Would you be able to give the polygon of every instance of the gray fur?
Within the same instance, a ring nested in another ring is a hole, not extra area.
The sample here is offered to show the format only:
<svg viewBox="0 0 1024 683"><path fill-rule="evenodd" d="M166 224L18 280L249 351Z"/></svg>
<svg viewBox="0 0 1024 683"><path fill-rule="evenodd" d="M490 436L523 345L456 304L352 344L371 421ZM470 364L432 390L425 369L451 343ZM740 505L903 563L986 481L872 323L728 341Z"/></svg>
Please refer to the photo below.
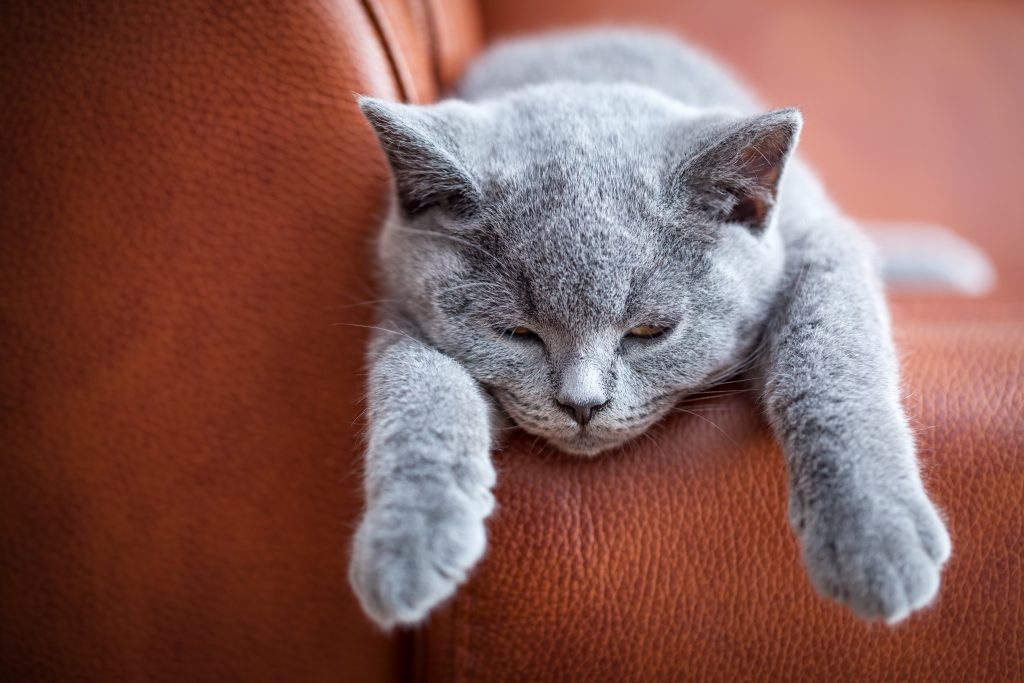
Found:
<svg viewBox="0 0 1024 683"><path fill-rule="evenodd" d="M933 599L951 546L940 517L924 492L898 390L898 372L886 310L870 249L855 227L829 200L809 170L791 155L803 120L795 109L759 114L756 102L720 67L672 38L649 33L592 31L550 35L495 47L475 64L451 99L427 107L361 99L359 104L376 131L394 171L396 195L378 246L385 296L371 358L365 516L356 537L350 577L366 611L383 627L417 622L454 591L484 551L484 521L493 506L492 436L505 417L567 452L590 456L636 437L671 410L679 398L746 369L762 385L766 412L782 445L790 477L790 514L812 582L819 591L850 606L859 616L897 621ZM583 428L560 402L606 403ZM656 340L624 336L634 325L666 325L671 331ZM535 339L505 332L520 325L536 332Z"/></svg>

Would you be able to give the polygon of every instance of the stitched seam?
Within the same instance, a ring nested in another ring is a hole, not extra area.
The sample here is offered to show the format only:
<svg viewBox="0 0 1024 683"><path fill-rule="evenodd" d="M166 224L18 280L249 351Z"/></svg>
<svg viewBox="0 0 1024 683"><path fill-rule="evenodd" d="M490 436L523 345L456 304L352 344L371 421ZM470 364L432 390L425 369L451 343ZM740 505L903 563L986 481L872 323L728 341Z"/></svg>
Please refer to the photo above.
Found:
<svg viewBox="0 0 1024 683"><path fill-rule="evenodd" d="M408 71L400 53L400 48L396 44L391 24L387 19L386 13L375 0L362 0L363 5L370 19L376 33L387 55L395 81L402 96L403 101L408 102L413 99L414 91Z"/></svg>
<svg viewBox="0 0 1024 683"><path fill-rule="evenodd" d="M432 69L436 89L440 91L442 84L442 76L441 69L442 59L440 39L446 33L439 30L440 15L444 15L443 11L439 13L436 9L433 0L419 0L427 20L427 36L430 46L430 53Z"/></svg>

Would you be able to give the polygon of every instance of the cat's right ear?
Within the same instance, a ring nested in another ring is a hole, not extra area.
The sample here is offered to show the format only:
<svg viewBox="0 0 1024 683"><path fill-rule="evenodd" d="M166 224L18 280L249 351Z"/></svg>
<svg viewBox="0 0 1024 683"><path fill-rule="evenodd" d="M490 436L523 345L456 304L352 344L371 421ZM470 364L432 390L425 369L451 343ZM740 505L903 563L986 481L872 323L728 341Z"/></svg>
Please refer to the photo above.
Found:
<svg viewBox="0 0 1024 683"><path fill-rule="evenodd" d="M391 167L401 208L410 217L434 208L439 208L461 218L470 216L479 209L481 198L480 186L461 157L457 139L458 123L437 106L419 106L388 102L368 97L359 97L358 106L373 128Z"/></svg>

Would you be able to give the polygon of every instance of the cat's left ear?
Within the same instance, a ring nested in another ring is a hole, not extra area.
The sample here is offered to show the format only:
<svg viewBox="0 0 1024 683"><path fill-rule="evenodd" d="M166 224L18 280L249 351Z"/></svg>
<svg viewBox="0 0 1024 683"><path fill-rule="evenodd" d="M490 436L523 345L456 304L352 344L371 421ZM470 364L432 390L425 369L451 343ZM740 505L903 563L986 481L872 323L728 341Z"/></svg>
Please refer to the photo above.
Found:
<svg viewBox="0 0 1024 683"><path fill-rule="evenodd" d="M762 232L769 223L776 200L782 172L796 145L802 125L802 115L796 108L776 110L737 122L718 130L704 147L683 164L679 177L685 193L698 210L706 211L713 220L741 224L756 232Z"/></svg>

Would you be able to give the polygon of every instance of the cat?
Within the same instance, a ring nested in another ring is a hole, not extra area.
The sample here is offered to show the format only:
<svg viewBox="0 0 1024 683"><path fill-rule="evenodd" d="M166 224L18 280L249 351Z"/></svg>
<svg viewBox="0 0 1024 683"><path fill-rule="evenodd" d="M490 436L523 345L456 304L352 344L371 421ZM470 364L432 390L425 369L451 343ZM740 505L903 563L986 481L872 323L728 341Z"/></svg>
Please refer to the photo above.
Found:
<svg viewBox="0 0 1024 683"><path fill-rule="evenodd" d="M669 412L678 399L743 371L757 384L767 418L781 446L789 476L789 516L813 587L863 618L896 622L933 601L952 545L939 513L925 492L916 462L914 442L900 402L898 371L887 312L871 249L857 227L834 206L811 171L793 153L804 121L796 108L763 112L754 98L713 60L671 36L640 30L594 29L542 35L496 45L472 65L449 99L421 107L361 97L358 105L378 137L394 176L393 202L377 244L384 298L370 352L364 515L354 540L349 579L366 613L383 628L417 623L454 593L486 549L485 520L494 507L491 449L506 419L568 453L589 457L633 439Z"/></svg>

